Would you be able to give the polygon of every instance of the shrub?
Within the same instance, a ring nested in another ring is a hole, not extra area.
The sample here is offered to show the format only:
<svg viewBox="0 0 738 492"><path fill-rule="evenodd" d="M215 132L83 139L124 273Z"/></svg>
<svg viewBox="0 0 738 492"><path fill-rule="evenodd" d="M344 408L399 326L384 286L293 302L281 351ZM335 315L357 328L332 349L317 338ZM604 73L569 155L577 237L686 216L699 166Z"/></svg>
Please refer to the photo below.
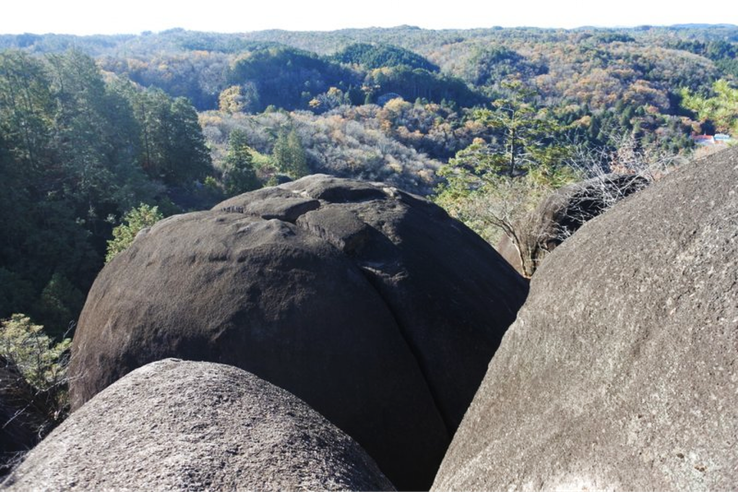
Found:
<svg viewBox="0 0 738 492"><path fill-rule="evenodd" d="M22 450L33 446L65 419L68 413L67 372L71 339L65 338L57 343L43 332L43 326L32 323L29 317L22 314L15 314L0 323L0 391L0 427L3 431L6 445L10 446L0 457L0 475L7 472L22 455Z"/></svg>
<svg viewBox="0 0 738 492"><path fill-rule="evenodd" d="M0 356L18 369L25 379L37 392L46 393L54 391L66 382L67 355L72 339L65 338L57 344L43 331L43 327L32 323L29 317L22 314L13 314L9 319L2 321L0 331Z"/></svg>
<svg viewBox="0 0 738 492"><path fill-rule="evenodd" d="M157 206L152 206L142 203L138 207L131 210L123 217L122 223L113 229L113 239L108 241L106 260L108 264L115 256L123 251L130 246L138 233L143 229L151 226L163 218L163 214L160 213Z"/></svg>

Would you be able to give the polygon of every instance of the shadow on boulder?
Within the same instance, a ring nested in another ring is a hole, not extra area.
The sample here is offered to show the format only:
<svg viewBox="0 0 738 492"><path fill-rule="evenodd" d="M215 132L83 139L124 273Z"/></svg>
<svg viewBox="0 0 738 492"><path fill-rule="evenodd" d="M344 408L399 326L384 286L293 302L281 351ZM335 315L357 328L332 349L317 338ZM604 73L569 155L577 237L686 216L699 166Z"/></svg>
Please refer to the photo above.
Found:
<svg viewBox="0 0 738 492"><path fill-rule="evenodd" d="M102 270L90 292L76 332L70 369L72 405L76 409L98 392L138 366L167 357L220 362L240 367L297 395L360 443L395 485L403 489L427 489L503 335L527 296L527 283L487 243L435 205L419 197L380 185L318 175L232 198L209 211L171 217L153 226Z"/></svg>

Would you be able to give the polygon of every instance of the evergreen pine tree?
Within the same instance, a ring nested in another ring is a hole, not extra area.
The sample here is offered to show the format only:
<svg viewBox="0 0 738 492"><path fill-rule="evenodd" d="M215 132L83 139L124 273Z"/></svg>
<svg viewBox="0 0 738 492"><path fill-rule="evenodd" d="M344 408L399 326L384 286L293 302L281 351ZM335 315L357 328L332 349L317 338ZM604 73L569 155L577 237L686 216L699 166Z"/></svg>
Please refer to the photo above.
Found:
<svg viewBox="0 0 738 492"><path fill-rule="evenodd" d="M307 163L307 157L301 141L294 128L288 133L283 131L279 134L273 150L273 156L276 164L280 172L287 174L295 179L302 177L310 173Z"/></svg>
<svg viewBox="0 0 738 492"><path fill-rule="evenodd" d="M231 132L229 139L229 150L224 162L224 184L227 195L232 196L259 188L260 184L255 172L253 162L253 156L247 142L246 135L243 131L236 129Z"/></svg>

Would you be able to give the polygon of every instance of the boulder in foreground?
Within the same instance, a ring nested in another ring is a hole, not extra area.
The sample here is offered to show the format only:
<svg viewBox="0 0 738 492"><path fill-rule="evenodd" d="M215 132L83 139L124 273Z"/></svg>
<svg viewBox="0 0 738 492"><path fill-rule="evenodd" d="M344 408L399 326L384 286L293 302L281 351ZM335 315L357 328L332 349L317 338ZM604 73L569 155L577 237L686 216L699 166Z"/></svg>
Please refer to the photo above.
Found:
<svg viewBox="0 0 738 492"><path fill-rule="evenodd" d="M488 373L452 443L434 483L433 490L731 490L738 482L738 227L738 148L687 165L588 223L550 255L532 279L530 296L491 362Z"/></svg>
<svg viewBox="0 0 738 492"><path fill-rule="evenodd" d="M99 394L72 415L33 450L2 486L8 490L175 490L184 491L207 490L395 490L359 445L296 397L240 369L219 364L168 359L147 365L129 374Z"/></svg>

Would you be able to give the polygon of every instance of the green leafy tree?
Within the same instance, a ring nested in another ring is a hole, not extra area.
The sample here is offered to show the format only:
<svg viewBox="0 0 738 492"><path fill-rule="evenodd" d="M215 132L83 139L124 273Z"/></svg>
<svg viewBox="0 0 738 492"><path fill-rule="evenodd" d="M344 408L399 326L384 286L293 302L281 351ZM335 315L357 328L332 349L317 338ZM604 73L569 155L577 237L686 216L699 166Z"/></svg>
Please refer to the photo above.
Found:
<svg viewBox="0 0 738 492"><path fill-rule="evenodd" d="M280 131L273 150L273 157L276 165L280 172L287 174L293 178L299 178L310 173L307 163L307 157L301 140L293 128L290 132Z"/></svg>
<svg viewBox="0 0 738 492"><path fill-rule="evenodd" d="M106 82L95 61L88 55L73 50L44 56L35 56L19 51L0 51L0 229L4 232L0 245L0 319L19 311L28 313L43 324L48 333L58 337L78 315L82 298L103 265L108 241L113 227L105 218L119 215L143 202L165 204L167 195L198 199L196 182L212 173L209 150L205 145L197 114L186 99L173 99L157 89L144 91L123 79Z"/></svg>
<svg viewBox="0 0 738 492"><path fill-rule="evenodd" d="M511 97L495 101L492 109L476 110L477 120L495 133L495 139L490 144L478 137L469 147L458 152L438 173L446 180L437 189L435 201L492 243L498 242L502 235L506 235L521 253L523 221L544 196L553 190L575 180L578 174L564 163L571 151L567 146L560 144L556 137L562 133L562 127L546 109L538 109L529 101L533 96L518 84L510 84Z"/></svg>
<svg viewBox="0 0 738 492"><path fill-rule="evenodd" d="M157 206L152 206L142 203L138 207L131 210L123 216L122 223L113 229L113 238L108 243L106 259L106 263L110 262L113 258L130 246L139 232L146 227L150 227L163 218L163 216L159 211Z"/></svg>
<svg viewBox="0 0 738 492"><path fill-rule="evenodd" d="M738 87L734 87L727 80L719 80L714 83L713 88L714 96L708 98L693 94L687 89L681 90L682 102L682 106L696 113L699 119L703 122L711 121L717 131L726 132L730 132L737 136L738 132Z"/></svg>
<svg viewBox="0 0 738 492"><path fill-rule="evenodd" d="M161 181L168 186L187 186L197 180L203 180L212 170L212 162L198 120L197 113L188 100L181 98L172 99L159 89L148 89L140 92L131 86L126 86L123 91L133 107L137 119L141 124L141 153L140 158L141 166L150 178Z"/></svg>
<svg viewBox="0 0 738 492"><path fill-rule="evenodd" d="M536 95L518 83L505 84L511 92L510 97L498 99L492 103L492 109L482 109L475 112L475 119L497 133L496 138L490 145L489 158L484 161L485 165L482 169L477 165L476 174L491 172L498 174L503 172L512 177L524 174L532 169L544 166L555 166L564 160L569 150L556 139L564 129L548 108L538 108L530 101Z"/></svg>
<svg viewBox="0 0 738 492"><path fill-rule="evenodd" d="M527 239L525 231L532 230L530 221L536 219L531 213L541 202L544 198L563 185L571 183L580 178L579 173L566 166L558 168L552 175L548 168L534 170L526 174L512 177L504 173L489 173L481 181L464 172L456 172L451 166L445 166L440 172L448 180L438 188L434 200L454 217L462 221L491 244L496 246L504 235L510 240L520 259L520 263L524 267L535 264L532 259L524 257L528 251L524 244Z"/></svg>
<svg viewBox="0 0 738 492"><path fill-rule="evenodd" d="M5 51L0 54L0 127L4 142L3 148L11 149L9 157L21 162L28 172L41 172L49 159L51 134L50 127L53 110L55 105L53 95L50 89L51 83L43 62L21 51Z"/></svg>
<svg viewBox="0 0 738 492"><path fill-rule="evenodd" d="M224 174L223 181L226 192L229 196L235 195L256 189L260 187L260 183L255 173L252 151L248 144L246 135L242 130L236 129L231 132L229 139L229 146L228 153L224 161Z"/></svg>
<svg viewBox="0 0 738 492"><path fill-rule="evenodd" d="M502 234L507 235L514 242L519 239L517 229L521 218L535 207L547 193L576 179L577 175L571 168L564 166L553 168L546 166L535 168L524 174L508 175L506 163L481 139L477 139L468 147L458 152L455 158L451 159L447 165L441 167L438 174L446 179L437 189L435 201L444 208L453 216L461 220L491 243L495 243L500 240Z"/></svg>
<svg viewBox="0 0 738 492"><path fill-rule="evenodd" d="M171 105L171 113L173 126L168 149L171 154L170 160L174 163L173 182L180 183L185 183L197 180L202 181L212 170L212 162L198 119L198 115L195 109L186 98L175 98Z"/></svg>
<svg viewBox="0 0 738 492"><path fill-rule="evenodd" d="M130 106L118 96L109 92L93 59L74 51L42 58L11 51L0 53L0 172L0 228L3 232L3 240L0 244L0 264L12 286L4 286L3 290L14 294L1 296L0 318L15 312L29 312L41 319L49 333L60 334L77 315L81 306L76 295L88 289L101 265L105 241L111 227L102 218L111 213L120 213L130 202L143 197L146 187L140 185L144 176L135 160L138 129ZM68 295L58 289L63 284Z"/></svg>
<svg viewBox="0 0 738 492"><path fill-rule="evenodd" d="M0 360L18 371L28 387L4 388L5 392L15 391L19 399L24 400L25 408L34 412L33 425L38 426L35 430L42 437L64 419L68 410L67 387L67 370L71 340L66 338L57 343L45 333L42 326L32 323L30 318L22 314L15 314L0 323ZM3 381L3 384L13 384L13 380ZM27 393L30 387L31 393Z"/></svg>
<svg viewBox="0 0 738 492"><path fill-rule="evenodd" d="M109 92L94 59L76 50L62 55L49 56L49 71L57 104L53 115L52 132L60 170L60 182L66 198L73 203L78 216L86 221L95 234L99 228L104 229L104 217L122 206L130 206L127 195L142 182L141 170L135 158L139 147L138 130L131 107L116 94ZM128 191L119 193L124 187Z"/></svg>
<svg viewBox="0 0 738 492"><path fill-rule="evenodd" d="M22 314L14 314L8 319L3 321L0 325L0 354L20 370L24 377L31 385L40 390L46 390L63 380L66 366L63 356L71 345L71 339L66 338L58 343L54 343L53 339L44 333L42 326L32 323L29 317Z"/></svg>
<svg viewBox="0 0 738 492"><path fill-rule="evenodd" d="M523 239L521 232L522 221L553 188L529 175L512 178L504 174L491 176L483 183L479 183L473 188L469 188L465 181L452 177L437 190L437 194L434 198L435 202L448 211L450 215L462 221L492 245L496 245L505 234L518 247Z"/></svg>

